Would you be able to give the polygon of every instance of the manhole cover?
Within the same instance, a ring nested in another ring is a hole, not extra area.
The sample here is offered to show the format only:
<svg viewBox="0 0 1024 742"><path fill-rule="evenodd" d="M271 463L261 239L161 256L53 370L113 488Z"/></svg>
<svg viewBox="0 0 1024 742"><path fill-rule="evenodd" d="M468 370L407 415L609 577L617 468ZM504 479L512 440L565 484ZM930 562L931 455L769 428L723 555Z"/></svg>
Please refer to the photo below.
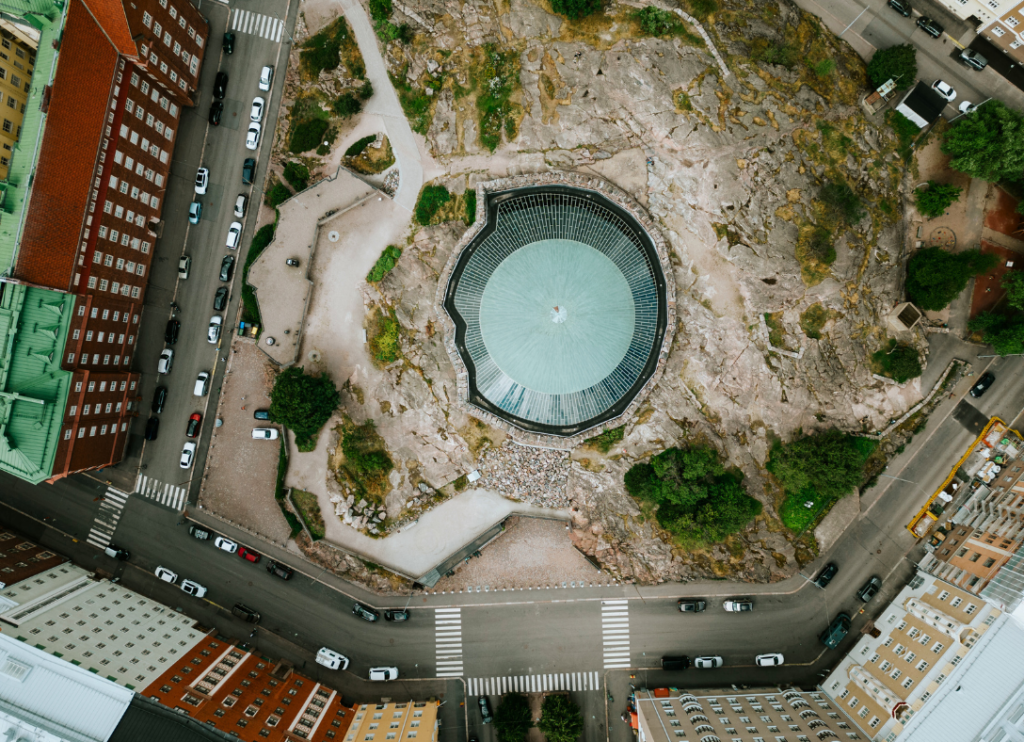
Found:
<svg viewBox="0 0 1024 742"><path fill-rule="evenodd" d="M952 229L948 227L938 227L930 234L928 242L929 246L938 247L949 249L956 246L956 236Z"/></svg>
<svg viewBox="0 0 1024 742"><path fill-rule="evenodd" d="M340 238L340 234L336 231L330 231L328 235L329 242L336 243Z"/></svg>

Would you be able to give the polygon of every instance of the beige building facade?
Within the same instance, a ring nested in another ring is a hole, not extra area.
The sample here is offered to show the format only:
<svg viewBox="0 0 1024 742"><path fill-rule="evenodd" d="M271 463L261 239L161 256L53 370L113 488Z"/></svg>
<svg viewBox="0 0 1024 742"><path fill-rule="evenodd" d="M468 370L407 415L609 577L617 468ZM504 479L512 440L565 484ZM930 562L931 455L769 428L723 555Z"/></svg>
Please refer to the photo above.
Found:
<svg viewBox="0 0 1024 742"><path fill-rule="evenodd" d="M40 34L35 29L0 17L0 182L7 179L13 151L21 134L22 125L27 105L31 79L34 69Z"/></svg>
<svg viewBox="0 0 1024 742"><path fill-rule="evenodd" d="M360 704L355 710L356 714L345 738L345 742L381 742L415 740L419 742L438 740L438 726L437 721L438 701L425 701L421 702L407 701L405 702L384 702L377 704Z"/></svg>

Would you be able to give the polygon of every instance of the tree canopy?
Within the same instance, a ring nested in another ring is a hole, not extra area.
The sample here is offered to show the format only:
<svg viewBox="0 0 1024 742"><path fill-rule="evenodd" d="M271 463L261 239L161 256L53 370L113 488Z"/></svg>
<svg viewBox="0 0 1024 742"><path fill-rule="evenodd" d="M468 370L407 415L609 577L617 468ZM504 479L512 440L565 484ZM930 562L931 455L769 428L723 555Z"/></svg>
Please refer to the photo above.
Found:
<svg viewBox="0 0 1024 742"><path fill-rule="evenodd" d="M769 471L776 477L789 494L812 489L825 498L837 499L847 494L859 485L863 476L865 457L852 436L835 429L831 429L822 433L804 436L787 444L777 444L772 450L768 466Z"/></svg>
<svg viewBox="0 0 1024 742"><path fill-rule="evenodd" d="M903 44L876 51L868 65L867 72L873 87L877 89L890 79L894 80L897 89L905 89L910 87L917 79L916 50L912 44Z"/></svg>
<svg viewBox="0 0 1024 742"><path fill-rule="evenodd" d="M941 184L933 180L929 180L927 187L921 187L914 191L917 208L923 215L934 218L942 215L948 207L959 199L962 189L951 184Z"/></svg>
<svg viewBox="0 0 1024 742"><path fill-rule="evenodd" d="M278 374L270 394L271 403L269 412L271 420L282 424L294 432L297 446L302 449L314 444L317 433L330 418L340 402L340 395L334 384L327 375L311 375L303 373L303 368L293 366Z"/></svg>
<svg viewBox="0 0 1024 742"><path fill-rule="evenodd" d="M537 726L545 735L547 742L576 742L579 738L583 731L584 723L579 707L568 695L548 695L544 700L542 707L542 714Z"/></svg>
<svg viewBox="0 0 1024 742"><path fill-rule="evenodd" d="M1001 284L1006 291L1006 299L1009 305L1017 309L1024 310L1024 272L1018 271L1011 271L1003 276Z"/></svg>
<svg viewBox="0 0 1024 742"><path fill-rule="evenodd" d="M1024 120L1021 115L998 100L990 100L969 115L959 117L945 135L942 152L951 156L949 166L956 170L990 182L1005 180L1017 181L1024 178Z"/></svg>
<svg viewBox="0 0 1024 742"><path fill-rule="evenodd" d="M524 695L517 693L511 693L504 696L494 715L494 729L498 742L524 742L530 729L534 726L528 698Z"/></svg>
<svg viewBox="0 0 1024 742"><path fill-rule="evenodd" d="M555 12L571 19L579 19L590 15L601 9L602 4L601 0L552 0L552 7Z"/></svg>
<svg viewBox="0 0 1024 742"><path fill-rule="evenodd" d="M1024 354L1024 317L1018 313L1008 314L1002 314L986 311L968 323L968 328L973 331L979 331L983 333L985 342L991 344L998 355Z"/></svg>
<svg viewBox="0 0 1024 742"><path fill-rule="evenodd" d="M918 307L927 311L939 311L945 307L962 292L971 277L988 272L1000 261L995 254L985 254L976 249L955 253L949 253L936 246L919 250L908 263L906 289L909 299Z"/></svg>

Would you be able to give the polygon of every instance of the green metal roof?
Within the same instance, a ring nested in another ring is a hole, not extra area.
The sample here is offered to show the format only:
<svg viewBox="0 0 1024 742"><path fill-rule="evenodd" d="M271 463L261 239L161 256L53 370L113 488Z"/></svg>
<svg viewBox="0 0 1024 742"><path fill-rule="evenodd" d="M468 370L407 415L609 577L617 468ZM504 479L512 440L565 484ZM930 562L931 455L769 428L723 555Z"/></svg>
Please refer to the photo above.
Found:
<svg viewBox="0 0 1024 742"><path fill-rule="evenodd" d="M44 89L54 81L57 65L58 55L54 42L60 39L65 19L65 3L48 0L0 0L0 12L18 16L40 30L40 39L23 121L21 137L14 147L6 181L0 183L3 187L3 198L0 204L0 277L8 275L15 261L31 191L32 176L36 168L44 132L46 117L40 109Z"/></svg>
<svg viewBox="0 0 1024 742"><path fill-rule="evenodd" d="M51 476L73 374L60 368L76 296L50 290L4 283L0 300L0 470L33 483L38 483Z"/></svg>

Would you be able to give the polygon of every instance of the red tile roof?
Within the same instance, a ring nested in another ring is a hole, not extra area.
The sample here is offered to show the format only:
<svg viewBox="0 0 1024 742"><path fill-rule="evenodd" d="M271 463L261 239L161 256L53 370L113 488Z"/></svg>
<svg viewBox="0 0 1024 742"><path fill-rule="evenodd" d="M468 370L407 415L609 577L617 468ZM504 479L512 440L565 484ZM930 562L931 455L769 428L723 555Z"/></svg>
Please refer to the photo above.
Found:
<svg viewBox="0 0 1024 742"><path fill-rule="evenodd" d="M97 157L104 134L106 110L118 63L118 52L81 0L71 0L49 110L22 241L14 276L24 281L61 290L71 290L75 269L74 261L88 206ZM105 7L111 0L88 0L95 5ZM108 11L103 20L110 20Z"/></svg>
<svg viewBox="0 0 1024 742"><path fill-rule="evenodd" d="M102 29L109 41L121 54L134 59L138 57L138 51L131 34L123 5L120 0L82 0L85 4Z"/></svg>

